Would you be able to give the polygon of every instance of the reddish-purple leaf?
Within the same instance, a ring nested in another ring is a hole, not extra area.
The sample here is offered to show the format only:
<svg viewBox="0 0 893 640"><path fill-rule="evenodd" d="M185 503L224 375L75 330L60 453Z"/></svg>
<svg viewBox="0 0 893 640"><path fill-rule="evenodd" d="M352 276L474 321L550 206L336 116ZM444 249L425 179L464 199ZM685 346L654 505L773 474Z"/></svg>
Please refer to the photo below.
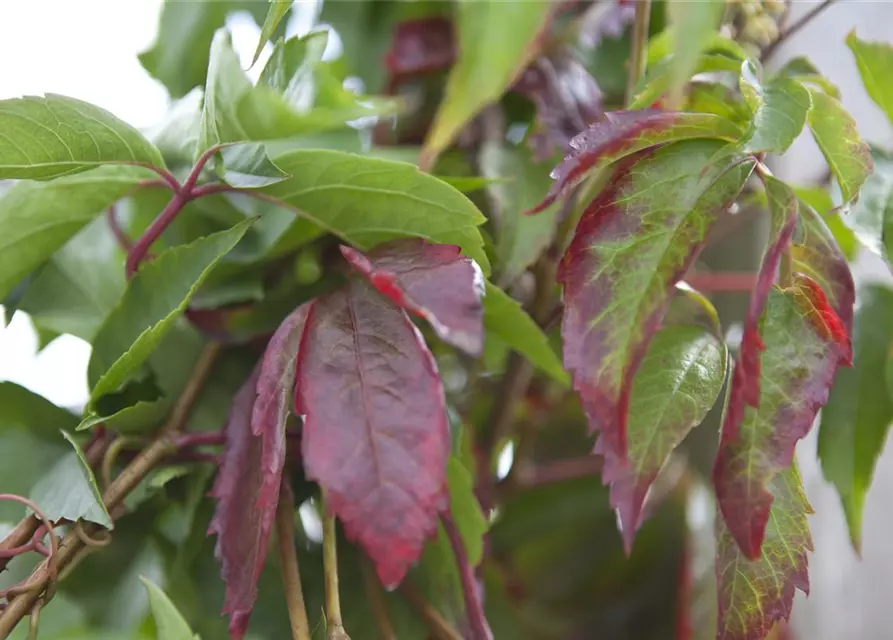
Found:
<svg viewBox="0 0 893 640"><path fill-rule="evenodd" d="M391 47L385 57L384 62L389 74L388 92L393 92L399 82L414 76L448 68L454 62L456 55L453 33L452 20L440 17L431 17L401 22L395 26Z"/></svg>
<svg viewBox="0 0 893 640"><path fill-rule="evenodd" d="M728 529L745 555L751 559L759 559L773 499L769 486L776 476L791 465L796 443L809 432L821 407L827 402L829 391L838 367L845 360L847 348L837 337L843 327L821 290L812 280L800 274L794 274L791 289L770 291L761 321L761 340L766 345L761 358L759 383L750 386L759 390L757 401L751 404L735 387L741 383L739 378L733 379L729 402L713 472L713 478L718 502ZM737 425L730 423L733 415L740 416L741 422Z"/></svg>
<svg viewBox="0 0 893 640"><path fill-rule="evenodd" d="M407 315L363 280L355 278L341 290L317 299L308 321L308 334L298 367L296 406L305 416L302 450L306 475L324 487L327 507L343 522L347 537L361 544L375 564L382 583L389 588L399 584L409 567L418 560L425 540L436 531L439 512L447 506L446 467L450 445L443 390L434 359Z"/></svg>
<svg viewBox="0 0 893 640"><path fill-rule="evenodd" d="M436 245L417 238L397 240L380 245L366 255L350 247L341 245L341 252L351 265L368 279L378 291L392 300L400 307L427 320L439 337L472 355L480 354L483 344L483 307L481 301L484 283L481 271L472 260L462 255L459 248L453 245Z"/></svg>
<svg viewBox="0 0 893 640"><path fill-rule="evenodd" d="M571 152L551 174L555 181L543 201L528 213L536 213L545 209L583 179L588 172L598 166L603 166L634 153L663 144L686 139L709 138L736 140L741 134L738 126L722 117L716 115L653 110L619 111L605 113L605 119L592 125L570 141Z"/></svg>
<svg viewBox="0 0 893 640"><path fill-rule="evenodd" d="M803 492L802 484L796 466L792 466L774 476L768 487L772 497L771 515L761 555L756 559L746 558L721 518L717 517L716 528L717 552L716 567L718 606L717 640L762 640L780 622L789 619L796 588L808 594L809 586L807 553L813 549L807 518L812 510Z"/></svg>
<svg viewBox="0 0 893 640"><path fill-rule="evenodd" d="M266 558L271 528L275 517L285 456L285 424L293 395L296 361L311 303L299 308L284 321L269 343L264 358L234 398L225 430L226 445L211 495L218 500L209 531L218 535L215 554L222 564L222 576L227 586L223 612L230 615L229 629L232 638L243 638L257 594L257 584Z"/></svg>
<svg viewBox="0 0 893 640"><path fill-rule="evenodd" d="M584 214L559 268L559 279L564 287L564 313L562 327L565 366L571 373L592 427L601 433L595 450L606 456L606 468L622 468L630 464L627 458L626 426L631 383L652 335L659 325L675 284L683 277L702 246L714 222L738 194L754 163L739 163L727 170L711 162L723 143L708 141L689 141L667 146L638 161L628 160L617 171L608 187L594 200Z"/></svg>

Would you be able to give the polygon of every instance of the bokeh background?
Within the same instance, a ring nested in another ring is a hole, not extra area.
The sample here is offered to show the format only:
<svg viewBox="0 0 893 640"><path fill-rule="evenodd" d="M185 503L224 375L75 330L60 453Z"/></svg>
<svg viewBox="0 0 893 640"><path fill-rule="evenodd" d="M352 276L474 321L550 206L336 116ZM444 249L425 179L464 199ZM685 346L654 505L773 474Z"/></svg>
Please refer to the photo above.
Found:
<svg viewBox="0 0 893 640"><path fill-rule="evenodd" d="M65 94L100 105L137 127L149 127L161 118L169 104L166 90L144 71L136 57L153 43L162 0L0 0L0 99L51 92ZM812 592L808 599L798 593L793 626L797 637L807 640L892 639L891 602L893 595L893 508L893 452L888 447L882 455L866 505L862 558L858 558L849 543L844 518L835 492L823 478L815 456L815 433L800 445L801 469L808 495L817 513L811 518L816 550L810 560ZM863 40L893 40L893 1L844 0L834 5L803 31L785 43L774 59L779 63L794 55L806 55L842 90L843 102L856 118L863 138L887 148L893 148L893 129L864 92L852 58L843 41L847 33L854 28ZM38 340L25 313L18 313L9 326L0 326L0 380L16 381L62 406L79 409L87 398L86 370L90 346L77 338L62 335L37 354ZM782 177L796 184L819 180L827 169L811 138L803 137L773 168ZM247 13L232 15L229 21L235 47L247 68L260 31ZM857 280L893 281L885 266L866 254L857 265ZM288 24L288 34L305 33L313 23L316 2L301 2ZM793 18L809 9L813 2L794 0ZM338 56L340 43L332 37L327 55ZM0 451L0 464L14 452Z"/></svg>

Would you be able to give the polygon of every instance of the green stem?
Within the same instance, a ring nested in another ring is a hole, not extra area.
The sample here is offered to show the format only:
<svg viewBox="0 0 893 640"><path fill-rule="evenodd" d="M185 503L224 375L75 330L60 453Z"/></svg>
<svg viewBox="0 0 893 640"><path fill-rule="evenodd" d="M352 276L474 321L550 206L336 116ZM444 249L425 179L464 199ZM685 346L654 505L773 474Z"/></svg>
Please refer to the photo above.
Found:
<svg viewBox="0 0 893 640"><path fill-rule="evenodd" d="M350 640L343 626L340 603L337 556L337 542L335 516L326 514L323 519L323 560L325 579L326 619L328 640Z"/></svg>
<svg viewBox="0 0 893 640"><path fill-rule="evenodd" d="M283 478L280 490L280 496L276 514L277 545L279 552L283 584L293 640L311 640L310 626L306 610L301 581L297 554L294 542L294 527L295 507L293 493L287 481Z"/></svg>
<svg viewBox="0 0 893 640"><path fill-rule="evenodd" d="M637 0L636 3L631 48L630 62L628 72L626 99L627 106L633 101L635 89L640 79L644 75L646 64L646 53L650 20L651 0Z"/></svg>

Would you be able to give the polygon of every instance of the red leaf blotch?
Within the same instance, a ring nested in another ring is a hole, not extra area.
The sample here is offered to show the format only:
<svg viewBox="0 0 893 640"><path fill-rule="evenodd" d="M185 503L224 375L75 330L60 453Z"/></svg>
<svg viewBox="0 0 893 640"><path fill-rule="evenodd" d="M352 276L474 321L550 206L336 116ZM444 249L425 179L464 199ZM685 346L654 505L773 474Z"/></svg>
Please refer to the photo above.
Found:
<svg viewBox="0 0 893 640"><path fill-rule="evenodd" d="M391 589L400 583L409 567L418 560L425 540L436 531L439 512L447 506L446 467L450 446L444 396L434 360L408 316L361 279L351 279L345 288L317 299L308 324L306 346L299 363L296 405L305 416L302 450L306 475L324 487L328 509L342 521L347 537L361 544L375 564L382 583Z"/></svg>
<svg viewBox="0 0 893 640"><path fill-rule="evenodd" d="M474 261L461 255L459 248L453 245L435 245L416 238L396 240L379 246L366 255L350 247L341 246L341 251L351 266L365 276L378 291L389 298L401 308L411 312L427 320L440 338L472 355L479 355L483 346L483 307L481 301L483 293L483 275Z"/></svg>

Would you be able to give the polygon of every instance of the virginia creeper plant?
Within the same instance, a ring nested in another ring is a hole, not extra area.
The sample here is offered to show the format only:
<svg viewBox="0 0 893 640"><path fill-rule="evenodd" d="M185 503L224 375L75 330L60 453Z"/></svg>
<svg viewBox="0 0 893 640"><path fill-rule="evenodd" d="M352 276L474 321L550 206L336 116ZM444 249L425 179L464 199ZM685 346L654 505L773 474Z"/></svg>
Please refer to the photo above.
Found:
<svg viewBox="0 0 893 640"><path fill-rule="evenodd" d="M834 86L805 58L777 60L778 45L832 3L817 4L795 23L781 0L503 2L495 0L318 3L315 28L303 36L284 35L291 1L165 2L155 43L139 60L174 98L169 115L151 131L140 132L99 107L60 94L0 101L0 244L0 294L7 317L27 313L44 345L65 333L91 343L86 406L64 409L13 383L0 383L0 541L0 637L157 639L522 639L751 640L786 637L795 590L808 591L809 505L795 463L795 448L820 417L819 458L844 507L854 546L859 547L863 504L893 413L893 290L877 285L856 288L848 263L863 248L888 258L893 229L893 156L862 141ZM869 95L893 122L893 47L852 34L839 49L854 57ZM823 185L790 185L773 175L772 166L800 135L812 135L830 170ZM752 271L723 271L709 252L749 227L764 239ZM233 49L225 19L246 9L263 28L249 71ZM707 534L684 515L695 502L716 512ZM745 313L717 312L716 295L745 297ZM339 34L340 53L333 58L331 30Z"/></svg>

